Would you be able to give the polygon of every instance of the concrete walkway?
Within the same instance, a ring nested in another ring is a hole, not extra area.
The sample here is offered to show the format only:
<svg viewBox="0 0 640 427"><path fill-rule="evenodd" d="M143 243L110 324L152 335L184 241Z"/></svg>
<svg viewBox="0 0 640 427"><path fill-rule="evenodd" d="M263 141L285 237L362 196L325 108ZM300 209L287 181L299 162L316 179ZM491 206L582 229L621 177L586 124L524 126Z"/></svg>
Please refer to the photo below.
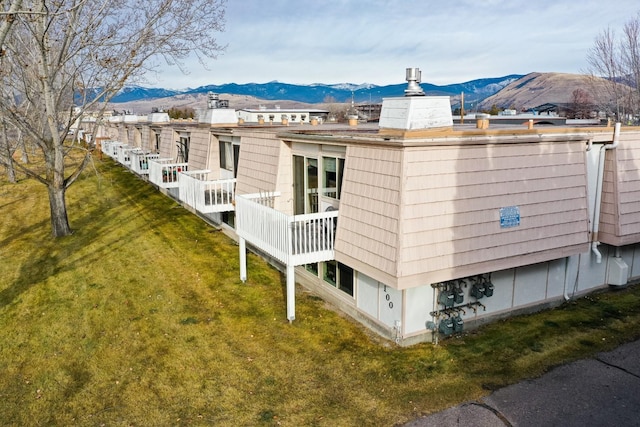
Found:
<svg viewBox="0 0 640 427"><path fill-rule="evenodd" d="M539 378L512 385L496 391L479 401L465 403L438 413L417 419L403 426L407 427L444 427L453 426L476 427L528 426L537 427L557 426L568 427L586 427L615 426L619 427L640 426L640 340L624 345L613 351L597 354L594 358L578 361L558 367Z"/></svg>

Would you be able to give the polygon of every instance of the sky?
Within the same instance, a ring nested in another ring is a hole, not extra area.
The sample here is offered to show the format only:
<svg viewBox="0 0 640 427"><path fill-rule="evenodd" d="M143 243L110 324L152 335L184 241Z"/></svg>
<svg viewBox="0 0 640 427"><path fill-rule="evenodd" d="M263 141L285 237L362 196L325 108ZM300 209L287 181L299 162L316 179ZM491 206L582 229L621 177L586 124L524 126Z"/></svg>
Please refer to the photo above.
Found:
<svg viewBox="0 0 640 427"><path fill-rule="evenodd" d="M422 82L442 85L466 82L470 80L534 72L584 73L587 69L587 55L597 35L609 27L620 34L625 23L639 15L640 3L635 0L367 0L227 0L225 31L218 34L218 41L227 48L205 68L193 57L182 64L190 71L186 76L176 68L163 67L155 76L149 76L151 86L175 89L227 83L264 83L276 80L290 84L343 83L387 85L405 83L405 68L418 67L422 73Z"/></svg>

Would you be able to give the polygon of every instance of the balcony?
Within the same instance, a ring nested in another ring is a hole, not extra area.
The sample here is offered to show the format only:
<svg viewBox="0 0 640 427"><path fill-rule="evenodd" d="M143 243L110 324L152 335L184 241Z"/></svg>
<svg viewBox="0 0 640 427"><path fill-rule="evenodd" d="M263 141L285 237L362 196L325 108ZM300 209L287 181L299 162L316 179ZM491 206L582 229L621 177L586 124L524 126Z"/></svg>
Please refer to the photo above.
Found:
<svg viewBox="0 0 640 427"><path fill-rule="evenodd" d="M118 162L127 167L131 169L131 153L135 151L140 151L140 148L136 147L132 147L127 145L121 145L116 148L117 152L117 158Z"/></svg>
<svg viewBox="0 0 640 427"><path fill-rule="evenodd" d="M169 189L170 188L178 188L181 172L186 172L188 169L188 163L176 163L173 159L165 158L159 158L157 159L149 160L149 181L161 188Z"/></svg>
<svg viewBox="0 0 640 427"><path fill-rule="evenodd" d="M131 151L131 163L130 167L132 171L139 175L149 175L149 160L159 159L159 154L155 153L146 153L140 149L139 151Z"/></svg>
<svg viewBox="0 0 640 427"><path fill-rule="evenodd" d="M287 215L270 207L269 199L275 197L277 193L270 193L266 195L248 195L236 196L236 231L238 235L256 247L285 264L295 266L326 261L334 259L334 252L335 232L338 214L337 210L312 214L296 215Z"/></svg>
<svg viewBox="0 0 640 427"><path fill-rule="evenodd" d="M334 256L335 231L337 226L338 210L333 210L319 213L300 215L288 215L272 208L274 199L279 193L265 193L267 194L236 195L236 232L239 238L240 252L240 272L241 280L245 281L247 277L246 264L246 242L286 265L287 317L290 322L295 319L295 266L332 260Z"/></svg>
<svg viewBox="0 0 640 427"><path fill-rule="evenodd" d="M179 193L181 201L198 211L205 214L212 213L233 211L234 207L233 203L235 195L235 179L231 179L211 180L211 171L207 170L183 172L179 180Z"/></svg>
<svg viewBox="0 0 640 427"><path fill-rule="evenodd" d="M126 144L116 141L104 141L102 144L102 152L115 160L117 160L118 156L118 148L124 146L126 146Z"/></svg>

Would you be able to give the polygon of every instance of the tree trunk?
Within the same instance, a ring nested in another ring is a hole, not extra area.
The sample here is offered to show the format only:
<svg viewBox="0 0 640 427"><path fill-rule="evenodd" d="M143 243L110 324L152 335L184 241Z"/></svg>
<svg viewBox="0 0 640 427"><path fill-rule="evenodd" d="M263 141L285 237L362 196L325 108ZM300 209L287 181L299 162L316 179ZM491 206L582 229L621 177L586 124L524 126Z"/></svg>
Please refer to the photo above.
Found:
<svg viewBox="0 0 640 427"><path fill-rule="evenodd" d="M65 190L64 186L60 187L53 185L48 185L48 191L50 206L50 213L52 232L53 237L63 237L72 234L72 231L69 225L65 197Z"/></svg>
<svg viewBox="0 0 640 427"><path fill-rule="evenodd" d="M3 121L2 126L2 136L1 140L2 144L2 157L4 157L4 161L7 172L7 177L10 183L16 183L16 176L14 167L13 162L11 150L8 139L6 125Z"/></svg>
<svg viewBox="0 0 640 427"><path fill-rule="evenodd" d="M7 178L10 183L15 183L17 182L16 175L9 147L5 146L6 150L6 156L7 162L5 166L6 168L7 174Z"/></svg>
<svg viewBox="0 0 640 427"><path fill-rule="evenodd" d="M53 237L61 237L73 234L68 222L66 202L65 196L66 192L66 185L64 177L64 158L63 147L59 146L54 146L52 152L45 153L47 184L50 206L52 233Z"/></svg>
<svg viewBox="0 0 640 427"><path fill-rule="evenodd" d="M18 140L19 148L21 151L21 160L24 165L29 164L29 159L26 146L21 130L18 130Z"/></svg>

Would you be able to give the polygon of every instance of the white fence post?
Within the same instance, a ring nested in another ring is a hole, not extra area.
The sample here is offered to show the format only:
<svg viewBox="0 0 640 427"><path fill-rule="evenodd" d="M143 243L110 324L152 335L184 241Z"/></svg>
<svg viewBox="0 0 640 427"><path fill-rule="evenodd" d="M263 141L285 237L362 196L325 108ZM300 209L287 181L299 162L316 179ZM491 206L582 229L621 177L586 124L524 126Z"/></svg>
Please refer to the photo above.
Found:
<svg viewBox="0 0 640 427"><path fill-rule="evenodd" d="M239 237L239 251L240 273L240 278L243 283L246 282L247 278L246 251L246 243L245 238Z"/></svg>
<svg viewBox="0 0 640 427"><path fill-rule="evenodd" d="M286 269L286 283L287 305L287 317L290 323L295 319L295 266L291 264L287 264Z"/></svg>

